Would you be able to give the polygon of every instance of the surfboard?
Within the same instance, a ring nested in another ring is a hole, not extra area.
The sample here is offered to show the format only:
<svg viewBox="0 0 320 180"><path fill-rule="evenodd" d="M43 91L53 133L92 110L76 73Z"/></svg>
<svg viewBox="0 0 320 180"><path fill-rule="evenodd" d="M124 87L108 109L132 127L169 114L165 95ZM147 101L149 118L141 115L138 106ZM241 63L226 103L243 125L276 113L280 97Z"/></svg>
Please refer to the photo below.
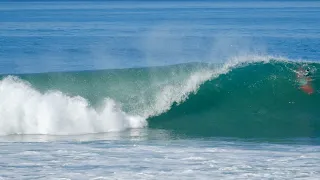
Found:
<svg viewBox="0 0 320 180"><path fill-rule="evenodd" d="M314 91L314 90L310 82L311 80L310 78L306 77L302 78L301 77L298 81L300 85L300 87L304 92L308 94L312 94Z"/></svg>
<svg viewBox="0 0 320 180"><path fill-rule="evenodd" d="M308 94L312 94L314 92L314 88L313 90L312 86L308 85L303 85L305 86L301 86L301 88L304 92Z"/></svg>

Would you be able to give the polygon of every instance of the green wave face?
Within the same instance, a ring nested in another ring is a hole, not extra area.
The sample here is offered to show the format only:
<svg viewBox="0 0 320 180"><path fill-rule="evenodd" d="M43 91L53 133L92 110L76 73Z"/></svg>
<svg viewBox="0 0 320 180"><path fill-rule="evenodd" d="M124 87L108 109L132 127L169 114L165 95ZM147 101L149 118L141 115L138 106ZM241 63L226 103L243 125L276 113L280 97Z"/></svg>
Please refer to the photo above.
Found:
<svg viewBox="0 0 320 180"><path fill-rule="evenodd" d="M202 84L197 93L189 96L188 100L180 104L173 104L170 110L163 114L149 119L149 127L174 130L174 132L193 136L213 136L232 137L263 138L280 137L284 138L307 137L320 137L320 77L317 71L320 67L319 64L311 63L298 63L274 62L267 63L256 63L233 69L229 72ZM313 94L309 95L301 90L297 82L295 70L305 65L311 69L312 85L315 90Z"/></svg>

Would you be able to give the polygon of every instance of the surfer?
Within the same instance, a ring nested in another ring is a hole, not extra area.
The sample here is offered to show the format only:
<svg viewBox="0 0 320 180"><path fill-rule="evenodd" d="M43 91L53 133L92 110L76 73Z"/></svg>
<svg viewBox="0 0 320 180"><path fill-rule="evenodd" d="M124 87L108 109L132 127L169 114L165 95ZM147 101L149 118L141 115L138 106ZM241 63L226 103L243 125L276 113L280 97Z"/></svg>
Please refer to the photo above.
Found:
<svg viewBox="0 0 320 180"><path fill-rule="evenodd" d="M310 78L311 74L309 68L308 68L304 70L301 66L297 72L297 80L299 84L301 89L308 94L312 94L313 93L313 89L310 82L312 81L311 76Z"/></svg>

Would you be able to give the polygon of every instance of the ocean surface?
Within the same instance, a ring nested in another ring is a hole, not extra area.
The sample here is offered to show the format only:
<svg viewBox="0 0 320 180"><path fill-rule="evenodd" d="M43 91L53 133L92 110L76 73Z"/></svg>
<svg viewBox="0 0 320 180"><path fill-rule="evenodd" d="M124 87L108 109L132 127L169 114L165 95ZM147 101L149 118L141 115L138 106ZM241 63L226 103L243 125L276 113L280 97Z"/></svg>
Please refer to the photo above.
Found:
<svg viewBox="0 0 320 180"><path fill-rule="evenodd" d="M138 0L134 1L13 1L5 0L0 2L0 180L15 179L155 179L193 179L320 179L320 1L295 0L291 1L238 0L198 1L194 0L164 1Z"/></svg>

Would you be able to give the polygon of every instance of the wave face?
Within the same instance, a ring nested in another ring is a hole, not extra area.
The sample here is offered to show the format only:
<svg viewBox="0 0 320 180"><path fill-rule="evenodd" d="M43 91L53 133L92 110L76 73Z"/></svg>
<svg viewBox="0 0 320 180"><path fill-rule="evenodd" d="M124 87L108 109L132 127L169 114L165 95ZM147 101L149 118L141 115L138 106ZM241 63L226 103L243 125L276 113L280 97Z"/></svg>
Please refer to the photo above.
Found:
<svg viewBox="0 0 320 180"><path fill-rule="evenodd" d="M299 63L271 61L267 63L253 63L233 69L227 73L206 82L200 86L196 94L191 94L185 102L181 103L174 103L169 111L158 116L151 118L149 124L151 128L159 128L170 129L187 135L202 136L246 137L250 138L261 137L280 137L284 138L303 137L320 137L320 77L317 71L320 67L319 64L311 63ZM313 78L312 86L317 91L309 96L300 89L296 79L296 69L302 66L307 66L311 69Z"/></svg>
<svg viewBox="0 0 320 180"><path fill-rule="evenodd" d="M114 70L105 70L74 72L63 72L32 74L21 74L13 76L2 75L0 83L0 135L15 134L81 134L120 131L132 128L141 128L145 127L168 130L178 134L196 136L251 137L320 137L320 95L319 91L320 83L318 70L320 66L316 63L282 61L263 57L247 57L243 59L238 58L228 63L219 65L215 64L195 63L168 66ZM296 79L296 70L302 66L311 68L312 85L316 92L310 95L305 93L300 89Z"/></svg>

